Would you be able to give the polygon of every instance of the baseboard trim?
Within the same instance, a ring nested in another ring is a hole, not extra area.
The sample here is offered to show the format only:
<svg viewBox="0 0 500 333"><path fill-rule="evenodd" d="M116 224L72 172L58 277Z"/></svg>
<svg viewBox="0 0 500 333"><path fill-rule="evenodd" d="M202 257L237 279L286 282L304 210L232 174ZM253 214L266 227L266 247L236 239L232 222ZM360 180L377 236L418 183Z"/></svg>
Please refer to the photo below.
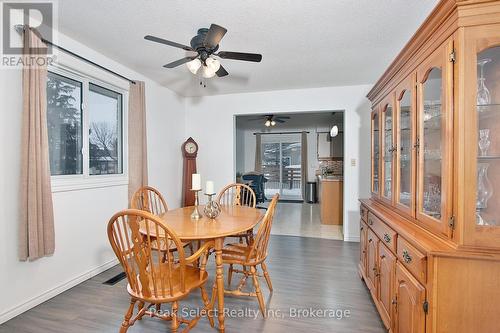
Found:
<svg viewBox="0 0 500 333"><path fill-rule="evenodd" d="M344 241L349 242L360 242L360 236L349 236L345 235L344 237Z"/></svg>
<svg viewBox="0 0 500 333"><path fill-rule="evenodd" d="M0 314L0 324L1 324L17 316L50 299L75 286L101 273L118 264L118 260L116 258L112 260L103 264L80 275L66 282L39 295L34 297L23 303L10 309L5 312Z"/></svg>

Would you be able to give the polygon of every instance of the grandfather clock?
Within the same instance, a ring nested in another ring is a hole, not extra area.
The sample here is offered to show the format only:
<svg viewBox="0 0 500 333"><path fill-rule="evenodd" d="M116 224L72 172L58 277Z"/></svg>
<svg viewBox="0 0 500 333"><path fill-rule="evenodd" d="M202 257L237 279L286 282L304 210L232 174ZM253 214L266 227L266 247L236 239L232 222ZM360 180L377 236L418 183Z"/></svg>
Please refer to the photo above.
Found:
<svg viewBox="0 0 500 333"><path fill-rule="evenodd" d="M193 206L195 200L194 196L194 192L190 190L192 187L192 174L196 172L196 159L198 150L198 146L196 142L190 137L183 143L182 148L183 155L184 159L183 176L183 206Z"/></svg>

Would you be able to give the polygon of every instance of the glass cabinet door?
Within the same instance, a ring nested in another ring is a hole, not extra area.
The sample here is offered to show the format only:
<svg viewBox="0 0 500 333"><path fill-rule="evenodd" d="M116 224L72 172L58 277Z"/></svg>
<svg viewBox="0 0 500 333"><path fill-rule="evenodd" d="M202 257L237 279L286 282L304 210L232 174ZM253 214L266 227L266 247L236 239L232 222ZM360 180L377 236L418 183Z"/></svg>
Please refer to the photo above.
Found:
<svg viewBox="0 0 500 333"><path fill-rule="evenodd" d="M467 88L476 93L467 95L465 102L466 145L465 147L466 183L474 184L475 190L469 190L464 193L466 197L465 201L468 205L465 223L464 240L467 245L495 247L500 247L500 37L498 33L500 25L468 29L466 34L467 66L471 78L466 77Z"/></svg>
<svg viewBox="0 0 500 333"><path fill-rule="evenodd" d="M417 217L422 223L435 231L449 236L451 232L448 224L451 213L452 201L450 188L453 177L453 170L451 166L453 130L452 125L451 103L449 99L452 92L452 64L449 60L449 55L452 51L452 45L447 43L432 54L427 60L417 71L419 112L418 117L419 134L417 138L419 164L418 175Z"/></svg>
<svg viewBox="0 0 500 333"><path fill-rule="evenodd" d="M382 107L382 178L383 176L382 185L382 199L392 205L393 193L393 159L395 150L393 136L394 130L394 116L393 103L392 99L393 95L391 94L387 100L383 102Z"/></svg>
<svg viewBox="0 0 500 333"><path fill-rule="evenodd" d="M378 197L380 193L380 184L379 180L380 166L379 168L380 160L380 123L379 110L377 106L372 113L371 118L371 127L372 131L371 136L372 147L371 158L371 170L372 168L371 186L372 196Z"/></svg>
<svg viewBox="0 0 500 333"><path fill-rule="evenodd" d="M415 150L414 145L416 112L414 106L414 96L415 79L413 75L401 83L396 90L397 133L396 138L396 144L397 150L395 171L396 175L396 204L398 208L411 216L415 216L414 209L414 184L415 176L414 165Z"/></svg>

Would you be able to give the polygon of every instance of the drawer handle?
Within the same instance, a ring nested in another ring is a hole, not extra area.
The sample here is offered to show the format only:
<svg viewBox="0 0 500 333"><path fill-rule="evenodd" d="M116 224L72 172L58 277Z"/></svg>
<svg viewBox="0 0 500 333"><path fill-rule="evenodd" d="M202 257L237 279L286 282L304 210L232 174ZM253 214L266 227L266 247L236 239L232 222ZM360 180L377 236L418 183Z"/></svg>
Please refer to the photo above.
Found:
<svg viewBox="0 0 500 333"><path fill-rule="evenodd" d="M370 237L369 242L371 243L373 241Z"/></svg>
<svg viewBox="0 0 500 333"><path fill-rule="evenodd" d="M403 250L402 254L404 261L408 264L412 262L412 258L408 251L406 250L407 249Z"/></svg>
<svg viewBox="0 0 500 333"><path fill-rule="evenodd" d="M369 225L373 225L373 220L371 219L369 219L368 222Z"/></svg>
<svg viewBox="0 0 500 333"><path fill-rule="evenodd" d="M390 243L392 238L391 237L391 236L386 233L385 233L383 237L385 242L388 243Z"/></svg>

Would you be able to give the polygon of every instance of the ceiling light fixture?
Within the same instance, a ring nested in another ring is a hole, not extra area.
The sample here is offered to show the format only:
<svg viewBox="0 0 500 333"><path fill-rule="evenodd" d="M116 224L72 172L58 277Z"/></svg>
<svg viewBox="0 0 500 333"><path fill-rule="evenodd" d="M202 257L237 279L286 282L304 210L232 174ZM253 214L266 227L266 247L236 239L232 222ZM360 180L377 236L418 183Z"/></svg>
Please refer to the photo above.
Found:
<svg viewBox="0 0 500 333"><path fill-rule="evenodd" d="M197 58L187 63L186 64L186 65L190 71L191 72L194 74L196 74L200 68L202 64L200 59Z"/></svg>
<svg viewBox="0 0 500 333"><path fill-rule="evenodd" d="M271 121L271 126L275 126L276 125L276 121L272 120Z"/></svg>
<svg viewBox="0 0 500 333"><path fill-rule="evenodd" d="M336 137L338 135L339 131L338 127L339 126L335 125L331 128L330 135L332 137Z"/></svg>
<svg viewBox="0 0 500 333"><path fill-rule="evenodd" d="M271 120L268 119L265 123L266 128L267 127L270 127L272 124Z"/></svg>
<svg viewBox="0 0 500 333"><path fill-rule="evenodd" d="M221 67L220 63L217 59L210 57L205 60L205 64L202 67L202 76L205 78L210 78L216 75L216 73L220 68Z"/></svg>

